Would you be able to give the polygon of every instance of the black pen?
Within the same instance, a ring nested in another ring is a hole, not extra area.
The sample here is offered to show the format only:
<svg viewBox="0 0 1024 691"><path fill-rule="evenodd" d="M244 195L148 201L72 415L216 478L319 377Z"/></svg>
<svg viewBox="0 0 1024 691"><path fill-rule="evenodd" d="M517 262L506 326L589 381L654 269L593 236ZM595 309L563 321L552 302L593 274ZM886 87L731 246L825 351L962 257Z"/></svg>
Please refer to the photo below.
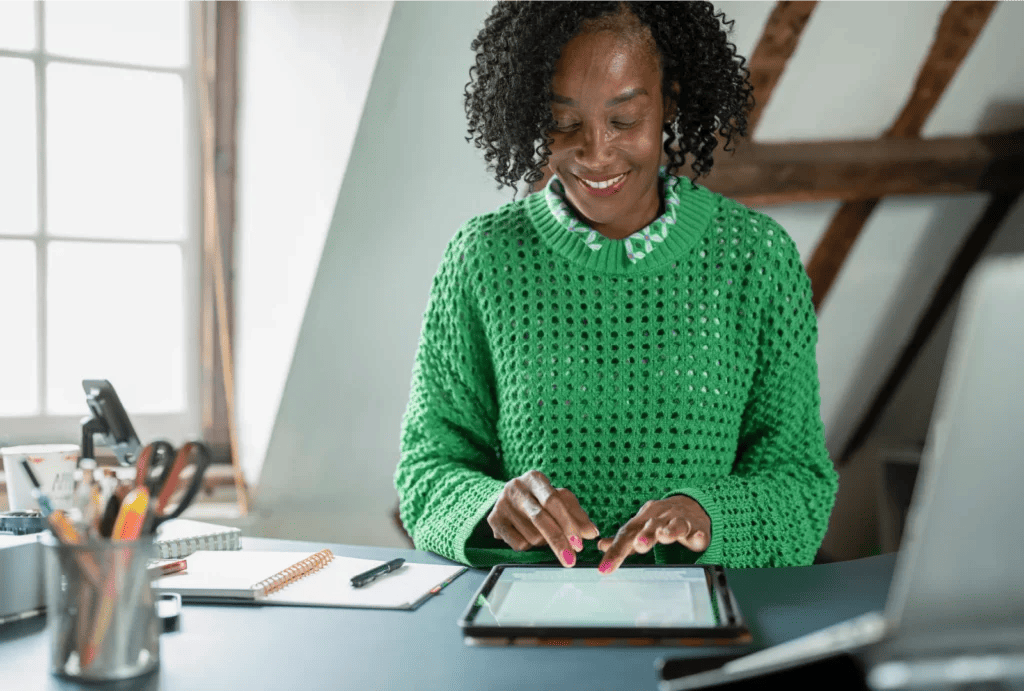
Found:
<svg viewBox="0 0 1024 691"><path fill-rule="evenodd" d="M402 566L405 560L401 558L397 558L351 578L351 583L353 587L362 587L380 576L387 574L396 570Z"/></svg>

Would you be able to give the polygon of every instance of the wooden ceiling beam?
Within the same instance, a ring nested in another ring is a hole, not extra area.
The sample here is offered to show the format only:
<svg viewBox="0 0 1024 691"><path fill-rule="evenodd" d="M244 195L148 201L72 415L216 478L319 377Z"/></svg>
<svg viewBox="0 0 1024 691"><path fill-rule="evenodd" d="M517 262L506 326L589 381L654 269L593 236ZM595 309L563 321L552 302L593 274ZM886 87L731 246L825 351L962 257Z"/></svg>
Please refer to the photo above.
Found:
<svg viewBox="0 0 1024 691"><path fill-rule="evenodd" d="M736 155L717 162L710 175L700 182L707 188L748 205L769 205L830 200L861 201L894 195L955 194L978 192L1010 192L1024 188L1024 130L1010 134L926 139L861 140L769 144L747 143ZM819 243L819 251L827 251L828 239Z"/></svg>
<svg viewBox="0 0 1024 691"><path fill-rule="evenodd" d="M930 50L922 66L908 100L900 114L883 138L916 137L984 27L996 3L989 1L983 2L965 1L948 3L942 17ZM808 267L812 285L822 287L827 293L814 295L815 305L821 305L843 264L870 215L861 213L868 207L863 203L857 201L858 209L854 211L838 210L832 222L816 248ZM859 228L850 222L856 218L862 219ZM811 268L825 273L811 274Z"/></svg>

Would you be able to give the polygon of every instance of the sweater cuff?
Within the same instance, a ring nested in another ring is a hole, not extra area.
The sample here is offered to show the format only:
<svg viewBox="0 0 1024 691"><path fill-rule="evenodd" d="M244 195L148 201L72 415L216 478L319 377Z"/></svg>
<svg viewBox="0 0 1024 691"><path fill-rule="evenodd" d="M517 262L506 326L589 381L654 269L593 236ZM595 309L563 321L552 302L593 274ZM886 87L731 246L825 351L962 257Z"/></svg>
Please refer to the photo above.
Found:
<svg viewBox="0 0 1024 691"><path fill-rule="evenodd" d="M674 545L668 545L656 544L654 550L657 563L678 563L721 564L723 556L722 515L717 501L713 500L709 494L699 488L681 488L664 495L662 499L678 495L685 495L696 501L710 518L711 526L710 542L708 547L703 553L696 553L678 544ZM680 552L691 558L680 558Z"/></svg>
<svg viewBox="0 0 1024 691"><path fill-rule="evenodd" d="M484 495L485 489L480 489L481 498L477 499L477 507L458 528L454 541L456 560L467 565L473 562L467 556L467 544L476 527L491 510L503 492L504 484L496 480L487 483L491 491ZM492 487L491 482L497 487Z"/></svg>

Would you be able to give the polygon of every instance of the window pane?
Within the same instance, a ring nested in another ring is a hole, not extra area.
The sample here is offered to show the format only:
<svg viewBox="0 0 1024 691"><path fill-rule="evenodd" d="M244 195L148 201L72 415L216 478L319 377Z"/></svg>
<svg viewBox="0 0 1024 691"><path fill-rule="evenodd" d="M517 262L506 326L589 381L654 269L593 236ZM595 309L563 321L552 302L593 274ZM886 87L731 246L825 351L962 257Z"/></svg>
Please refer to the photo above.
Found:
<svg viewBox="0 0 1024 691"><path fill-rule="evenodd" d="M147 65L177 67L186 64L188 53L187 32L188 2L110 2L61 1L44 3L45 28L44 39L47 52L67 56Z"/></svg>
<svg viewBox="0 0 1024 691"><path fill-rule="evenodd" d="M182 249L177 245L112 243L54 242L49 245L48 260L47 412L58 414L85 413L85 407L80 380L87 378L110 379L130 412L148 413L181 412L185 409L185 310Z"/></svg>
<svg viewBox="0 0 1024 691"><path fill-rule="evenodd" d="M34 66L30 60L0 58L0 143L0 234L31 234L37 231L36 104Z"/></svg>
<svg viewBox="0 0 1024 691"><path fill-rule="evenodd" d="M176 75L52 63L47 69L47 120L48 232L61 236L135 239L176 239L185 237L185 204L184 93L182 79Z"/></svg>
<svg viewBox="0 0 1024 691"><path fill-rule="evenodd" d="M19 50L32 50L36 47L35 36L35 10L33 2L26 0L13 0L0 3L0 49Z"/></svg>
<svg viewBox="0 0 1024 691"><path fill-rule="evenodd" d="M35 244L31 241L15 240L0 240L0 273L4 285L0 292L0 312L3 316L3 333L0 337L0 415L29 415L38 413L37 360L37 305Z"/></svg>

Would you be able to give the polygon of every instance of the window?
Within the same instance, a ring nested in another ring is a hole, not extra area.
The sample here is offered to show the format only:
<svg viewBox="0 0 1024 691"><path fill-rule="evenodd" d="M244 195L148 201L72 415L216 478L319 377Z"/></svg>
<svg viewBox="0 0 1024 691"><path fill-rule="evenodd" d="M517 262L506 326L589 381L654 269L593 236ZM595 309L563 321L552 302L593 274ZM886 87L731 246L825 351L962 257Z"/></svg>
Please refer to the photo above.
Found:
<svg viewBox="0 0 1024 691"><path fill-rule="evenodd" d="M197 185L198 150L188 2L29 2L0 2L0 223L0 444L78 440L80 418L87 413L81 379L106 378L113 383L142 437L183 438L199 429L199 223Z"/></svg>

